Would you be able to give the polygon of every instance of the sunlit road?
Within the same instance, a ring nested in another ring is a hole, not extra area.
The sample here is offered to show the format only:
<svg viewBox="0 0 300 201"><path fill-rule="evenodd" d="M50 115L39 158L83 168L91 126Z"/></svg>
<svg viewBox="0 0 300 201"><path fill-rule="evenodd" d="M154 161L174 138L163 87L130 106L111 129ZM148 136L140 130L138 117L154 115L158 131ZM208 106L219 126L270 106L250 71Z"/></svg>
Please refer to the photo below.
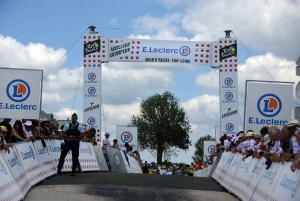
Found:
<svg viewBox="0 0 300 201"><path fill-rule="evenodd" d="M64 173L59 176L54 176L42 182L31 189L25 199L26 201L41 200L50 200L61 201L70 200L74 201L78 200L82 201L95 200L108 200L106 201L117 200L143 201L166 200L175 201L179 200L192 201L197 200L206 201L219 200L226 201L237 200L235 197L229 194L213 180L208 178L182 177L177 176L157 175L133 174L110 173L105 172L97 173L88 173L78 174L74 177L71 177L69 173Z"/></svg>

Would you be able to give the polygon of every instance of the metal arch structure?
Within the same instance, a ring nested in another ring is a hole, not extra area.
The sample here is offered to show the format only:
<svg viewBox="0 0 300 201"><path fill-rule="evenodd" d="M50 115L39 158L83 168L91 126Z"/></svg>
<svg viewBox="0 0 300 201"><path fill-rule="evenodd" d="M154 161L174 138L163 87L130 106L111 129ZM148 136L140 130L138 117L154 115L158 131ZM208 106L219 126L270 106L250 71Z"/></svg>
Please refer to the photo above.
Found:
<svg viewBox="0 0 300 201"><path fill-rule="evenodd" d="M94 26L90 26L90 33L83 36L84 49L83 76L83 120L87 125L88 129L92 127L96 129L96 141L101 142L101 129L102 87L101 83L102 75L102 64L112 62L135 62L158 63L186 64L210 66L219 70L219 93L220 115L220 134L238 134L240 123L238 101L238 68L237 45L237 39L230 36L231 30L225 30L225 37L213 42L185 41L153 40L120 38L108 38L97 33Z"/></svg>

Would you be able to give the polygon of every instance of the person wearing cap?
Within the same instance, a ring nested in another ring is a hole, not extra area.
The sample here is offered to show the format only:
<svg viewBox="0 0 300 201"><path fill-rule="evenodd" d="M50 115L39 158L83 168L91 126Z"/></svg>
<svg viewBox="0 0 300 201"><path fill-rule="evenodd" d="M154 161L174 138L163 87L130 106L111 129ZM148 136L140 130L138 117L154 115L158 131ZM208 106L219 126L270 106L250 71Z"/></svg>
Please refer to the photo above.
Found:
<svg viewBox="0 0 300 201"><path fill-rule="evenodd" d="M53 122L52 121L49 125L50 137L50 139L59 139L59 134L57 129L56 128L56 124Z"/></svg>
<svg viewBox="0 0 300 201"><path fill-rule="evenodd" d="M105 134L105 138L103 140L103 144L102 149L105 159L107 163L108 164L109 164L109 160L106 148L106 146L111 146L110 140L109 139L110 135L107 131Z"/></svg>
<svg viewBox="0 0 300 201"><path fill-rule="evenodd" d="M23 129L25 133L28 137L30 140L34 142L35 140L35 138L32 131L33 127L32 122L28 120L23 124Z"/></svg>
<svg viewBox="0 0 300 201"><path fill-rule="evenodd" d="M11 140L10 137L11 139L12 126L10 125L11 119L12 118L4 118L2 122L0 122L0 126L2 125L6 127L7 128L7 132L5 138L5 140L8 144Z"/></svg>
<svg viewBox="0 0 300 201"><path fill-rule="evenodd" d="M49 128L50 120L49 120L46 118L42 118L40 125L40 129L39 127L40 131L41 139L50 139L51 137L51 133Z"/></svg>
<svg viewBox="0 0 300 201"><path fill-rule="evenodd" d="M62 148L61 154L58 166L58 170L57 172L59 176L61 174L61 170L63 166L65 159L66 156L71 149L72 155L72 163L73 161L72 167L72 171L71 176L75 176L76 170L78 166L79 162L78 163L79 152L80 140L83 138L84 134L84 130L82 125L81 125L77 122L78 118L76 113L75 112L72 116L72 122L68 124L65 124L63 131L64 144Z"/></svg>
<svg viewBox="0 0 300 201"><path fill-rule="evenodd" d="M0 150L5 150L3 151L8 152L8 154L10 153L10 149L8 149L14 145L10 143L6 143L5 140L5 136L7 135L8 131L8 130L4 125L0 125L0 139L1 137L0 146Z"/></svg>

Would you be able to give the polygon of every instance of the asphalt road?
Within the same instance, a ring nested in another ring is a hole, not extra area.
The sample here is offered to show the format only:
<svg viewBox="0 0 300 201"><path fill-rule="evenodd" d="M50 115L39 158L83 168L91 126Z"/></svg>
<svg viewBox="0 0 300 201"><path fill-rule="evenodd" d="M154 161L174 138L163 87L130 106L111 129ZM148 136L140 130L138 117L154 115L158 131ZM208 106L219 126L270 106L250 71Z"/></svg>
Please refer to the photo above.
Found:
<svg viewBox="0 0 300 201"><path fill-rule="evenodd" d="M24 201L45 200L70 200L74 201L79 200L83 201L94 200L120 200L141 201L168 200L172 201L183 200L187 201L200 200L209 201L216 200L229 201L237 199L228 193L213 180L209 178L204 178L177 176L159 175L135 174L126 174L106 172L96 172L92 173L78 173L75 177L71 177L69 173L64 173L59 176L53 176L40 183L31 190L26 197Z"/></svg>

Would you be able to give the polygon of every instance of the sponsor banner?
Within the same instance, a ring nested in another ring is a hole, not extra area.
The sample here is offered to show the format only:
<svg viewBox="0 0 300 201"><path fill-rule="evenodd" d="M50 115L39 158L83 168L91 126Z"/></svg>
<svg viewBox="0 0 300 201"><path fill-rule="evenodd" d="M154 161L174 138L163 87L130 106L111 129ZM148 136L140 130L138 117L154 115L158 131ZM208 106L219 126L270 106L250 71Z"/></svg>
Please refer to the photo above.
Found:
<svg viewBox="0 0 300 201"><path fill-rule="evenodd" d="M83 77L83 84L86 85L100 85L100 79L101 75L100 68L84 68Z"/></svg>
<svg viewBox="0 0 300 201"><path fill-rule="evenodd" d="M100 107L99 109L95 109L95 107L92 111L88 112L84 112L83 115L83 122L86 123L86 128L94 128L96 129L96 133L95 138L96 138L96 142L99 143L101 142L101 135L100 124L101 118ZM96 102L95 100L94 103Z"/></svg>
<svg viewBox="0 0 300 201"><path fill-rule="evenodd" d="M46 146L44 148L40 140L33 142L40 164L40 166L42 170L45 177L49 177L57 173L57 169L56 168L57 166L54 160L50 154L49 145L48 140L45 140Z"/></svg>
<svg viewBox="0 0 300 201"><path fill-rule="evenodd" d="M223 109L234 105L238 105L238 95L236 90L234 91L220 91L220 101L221 109Z"/></svg>
<svg viewBox="0 0 300 201"><path fill-rule="evenodd" d="M221 120L234 120L239 119L239 110L238 105L234 105L226 108L221 109Z"/></svg>
<svg viewBox="0 0 300 201"><path fill-rule="evenodd" d="M84 61L84 67L92 67L90 68L96 67L100 67L100 62L108 62L108 38L103 36L101 36L98 34L86 34L88 35L84 35L83 47Z"/></svg>
<svg viewBox="0 0 300 201"><path fill-rule="evenodd" d="M274 161L269 169L263 169L263 172L259 180L251 198L251 200L270 200L271 196L274 191L275 187L279 180L280 174L283 168L283 165L280 163L274 163ZM285 199L283 200L292 200L287 198L288 194L282 193L285 195ZM299 200L299 196L298 198L295 200ZM278 199L278 201L281 200L283 199ZM247 189L246 186L245 189ZM294 180L296 179L295 177ZM280 191L283 192L285 191Z"/></svg>
<svg viewBox="0 0 300 201"><path fill-rule="evenodd" d="M101 145L99 144L95 146L93 146L94 152L100 168L100 171L109 171L108 167L103 154Z"/></svg>
<svg viewBox="0 0 300 201"><path fill-rule="evenodd" d="M79 155L79 160L82 171L98 171L100 170L99 167L94 151L95 150L91 147L94 146L90 143L86 142L80 142Z"/></svg>
<svg viewBox="0 0 300 201"><path fill-rule="evenodd" d="M20 200L24 198L24 196L20 190L5 161L2 156L2 154L0 154L0 197L1 200L13 200L15 201Z"/></svg>
<svg viewBox="0 0 300 201"><path fill-rule="evenodd" d="M221 123L221 135L228 134L236 135L239 131L239 121L237 120L222 120Z"/></svg>
<svg viewBox="0 0 300 201"><path fill-rule="evenodd" d="M233 154L234 156L231 163L230 164L226 164L227 166L229 165L227 172L224 178L222 183L228 190L231 189L231 188L233 184L233 180L235 177L237 171L242 160L242 155L238 154Z"/></svg>
<svg viewBox="0 0 300 201"><path fill-rule="evenodd" d="M122 151L122 157L127 170L127 173L143 173L141 167L139 163L139 161L138 161L133 157L129 155Z"/></svg>
<svg viewBox="0 0 300 201"><path fill-rule="evenodd" d="M23 142L25 143L16 144L16 148L18 153L18 155L22 163L25 173L30 184L32 186L43 180L44 180L44 175L42 170L40 166L39 160L33 144L32 142Z"/></svg>
<svg viewBox="0 0 300 201"><path fill-rule="evenodd" d="M118 126L117 126L116 127L116 138L118 141L118 146L122 148L125 147L125 143L126 143L130 144L133 148L138 150L138 140L137 131L137 127Z"/></svg>
<svg viewBox="0 0 300 201"><path fill-rule="evenodd" d="M292 111L292 105L293 85L291 84L268 83L263 82L247 82L246 108L245 123L245 130L253 129L256 133L264 126L276 126L280 127L287 123L291 119Z"/></svg>
<svg viewBox="0 0 300 201"><path fill-rule="evenodd" d="M112 171L122 173L127 173L127 169L125 165L125 163L128 163L128 161L124 160L123 159L122 151L118 150L120 149L117 149L107 146L106 148L109 161Z"/></svg>
<svg viewBox="0 0 300 201"><path fill-rule="evenodd" d="M215 150L216 152L216 142L214 141L204 141L204 148L203 153L204 153L203 157L204 156L203 160L206 161L206 157L209 157Z"/></svg>
<svg viewBox="0 0 300 201"><path fill-rule="evenodd" d="M39 118L40 106L41 95L42 87L42 70L16 69L0 68L0 78L1 82L0 89L0 109L1 117L6 117L22 119L35 119Z"/></svg>
<svg viewBox="0 0 300 201"><path fill-rule="evenodd" d="M218 179L221 172L224 166L225 162L227 159L229 155L229 152L223 152L221 157L212 175L212 177L218 181L220 180Z"/></svg>
<svg viewBox="0 0 300 201"><path fill-rule="evenodd" d="M94 101L96 99L100 99L100 85L84 85L83 89L84 103L91 101Z"/></svg>
<svg viewBox="0 0 300 201"><path fill-rule="evenodd" d="M219 180L218 180L222 186L223 184L224 186L224 182L223 181L226 175L228 170L229 170L229 167L233 160L234 156L234 154L230 153L227 158L227 159L224 163L224 165L218 177Z"/></svg>
<svg viewBox="0 0 300 201"><path fill-rule="evenodd" d="M227 72L224 72L219 74L220 77L219 78L220 90L226 90L224 91L228 90L230 91L231 90L237 90L238 88L237 74L234 72L230 72L231 71Z"/></svg>
<svg viewBox="0 0 300 201"><path fill-rule="evenodd" d="M290 169L291 163L284 163L281 172L278 176L278 180L277 181L271 197L269 200L279 201L283 200L294 201L299 201L300 195L300 171L298 170L294 171L293 173Z"/></svg>
<svg viewBox="0 0 300 201"><path fill-rule="evenodd" d="M50 154L54 160L55 164L55 168L58 165L61 153L61 142L62 144L63 140L50 140L48 141L47 142L48 149L50 153ZM72 157L71 152L70 150L65 158L64 164L62 168L62 172L71 172L72 170Z"/></svg>
<svg viewBox="0 0 300 201"><path fill-rule="evenodd" d="M84 107L83 111L85 115L90 114L88 115L93 114L99 114L100 112L100 99L98 99L96 100L84 103L84 105L83 103Z"/></svg>
<svg viewBox="0 0 300 201"><path fill-rule="evenodd" d="M211 42L180 41L158 40L134 39L109 39L109 62L137 62L160 63L169 63L173 64L176 63L180 64L184 63L188 64L211 65Z"/></svg>
<svg viewBox="0 0 300 201"><path fill-rule="evenodd" d="M30 189L31 185L29 183L22 164L17 152L15 145L11 150L10 148L10 152L9 154L6 152L1 152L3 157L7 164L10 171L13 176L18 187L21 191L24 197ZM0 155L1 157L1 153Z"/></svg>

